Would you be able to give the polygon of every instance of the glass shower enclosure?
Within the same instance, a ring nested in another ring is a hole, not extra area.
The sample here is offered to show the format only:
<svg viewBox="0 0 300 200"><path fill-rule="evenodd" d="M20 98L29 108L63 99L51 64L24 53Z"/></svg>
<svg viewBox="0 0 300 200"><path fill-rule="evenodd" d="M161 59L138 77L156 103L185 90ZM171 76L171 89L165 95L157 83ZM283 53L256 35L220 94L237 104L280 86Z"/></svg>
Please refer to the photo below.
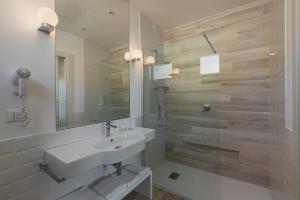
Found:
<svg viewBox="0 0 300 200"><path fill-rule="evenodd" d="M185 176L186 170L193 169L205 169L211 171L218 170L217 168L206 165L202 160L209 159L213 162L219 162L221 151L231 156L235 156L235 152L227 149L222 149L219 145L219 127L222 126L219 116L218 110L221 98L219 85L213 81L214 77L218 76L220 69L220 57L218 52L219 46L219 34L217 30L198 34L198 35L173 42L163 42L161 45L149 50L144 50L145 58L154 57L155 63L146 63L144 67L144 127L156 128L156 139L147 146L146 162L154 171L153 180L155 184L189 198L189 196L177 191L175 187L182 187L183 183L180 179ZM208 190L213 188L218 190L219 184L219 177L213 176L206 181L210 183L201 189ZM214 192L207 198L214 199L218 199L218 193Z"/></svg>
<svg viewBox="0 0 300 200"><path fill-rule="evenodd" d="M217 17L204 21L200 20L167 30L151 29L147 23L141 23L142 41L152 40L143 44L145 61L155 61L144 63L144 126L156 129L156 139L149 144L146 150L146 163L153 169L153 180L154 184L190 199L218 199L222 193L220 189L224 186L224 180L240 181L268 188L270 184L269 170L270 152L269 112L270 104L270 78L271 68L268 53L270 46L270 5L266 1L251 6L235 9L221 17Z"/></svg>

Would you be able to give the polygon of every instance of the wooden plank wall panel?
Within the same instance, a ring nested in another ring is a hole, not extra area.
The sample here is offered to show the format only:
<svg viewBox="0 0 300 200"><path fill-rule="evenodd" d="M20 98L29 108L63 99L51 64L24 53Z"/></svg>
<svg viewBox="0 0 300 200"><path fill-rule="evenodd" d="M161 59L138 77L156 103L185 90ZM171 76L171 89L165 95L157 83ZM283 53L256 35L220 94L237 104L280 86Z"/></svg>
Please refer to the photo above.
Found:
<svg viewBox="0 0 300 200"><path fill-rule="evenodd" d="M171 62L174 67L178 67L181 71L180 75L171 79L160 80L160 85L169 86L170 90L166 92L164 98L166 117L165 132L167 136L166 145L166 153L167 159L212 172L269 187L270 135L269 130L270 67L270 61L268 57L269 48L270 19L269 4L265 4L232 13L227 16L207 22L198 22L166 32L164 45L165 53L165 61ZM220 74L200 75L200 56L211 54L211 50L202 34L204 30L220 55ZM201 112L200 108L203 103L210 103L213 109L207 113Z"/></svg>
<svg viewBox="0 0 300 200"><path fill-rule="evenodd" d="M297 137L295 132L292 132L286 129L285 124L285 47L285 41L284 34L285 26L284 17L285 3L281 0L271 0L271 52L277 52L276 56L272 57L271 62L272 69L271 78L271 95L270 118L270 128L272 136L271 145L271 166L270 164L271 189L274 200L296 200L297 199L297 146Z"/></svg>

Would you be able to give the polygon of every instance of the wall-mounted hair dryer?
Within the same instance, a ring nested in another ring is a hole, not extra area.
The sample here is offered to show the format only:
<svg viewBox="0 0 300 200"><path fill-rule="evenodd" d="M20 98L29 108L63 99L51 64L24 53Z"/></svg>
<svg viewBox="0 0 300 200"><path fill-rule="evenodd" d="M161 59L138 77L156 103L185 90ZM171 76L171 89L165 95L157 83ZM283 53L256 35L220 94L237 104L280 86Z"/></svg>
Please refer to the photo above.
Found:
<svg viewBox="0 0 300 200"><path fill-rule="evenodd" d="M29 79L31 75L31 71L29 69L23 68L18 68L16 72L13 77L13 81L15 85L19 86L18 94L20 97L24 97L26 93L26 89L28 82Z"/></svg>
<svg viewBox="0 0 300 200"><path fill-rule="evenodd" d="M20 112L21 115L20 116L18 119L20 126L25 127L26 127L29 125L31 118L31 111L32 111L31 107L27 102L25 98L26 93L26 89L28 82L29 79L31 75L31 71L29 69L23 68L18 68L16 72L13 74L12 79L12 83L16 86L18 86L18 91L14 92L21 98L22 102L22 108Z"/></svg>

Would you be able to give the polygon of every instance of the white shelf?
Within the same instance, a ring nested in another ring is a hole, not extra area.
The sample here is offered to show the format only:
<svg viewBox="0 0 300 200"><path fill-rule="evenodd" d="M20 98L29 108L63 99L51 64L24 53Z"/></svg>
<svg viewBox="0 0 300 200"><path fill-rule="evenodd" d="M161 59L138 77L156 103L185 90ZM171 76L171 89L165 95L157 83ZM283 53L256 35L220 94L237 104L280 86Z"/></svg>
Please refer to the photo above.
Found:
<svg viewBox="0 0 300 200"><path fill-rule="evenodd" d="M100 180L90 188L90 187L73 193L59 200L120 200L127 196L131 192L137 188L139 188L139 192L140 192L149 199L152 199L152 172L149 168L132 165L124 166L123 172L121 176L112 175L104 178ZM132 169L139 169L137 170L129 170Z"/></svg>

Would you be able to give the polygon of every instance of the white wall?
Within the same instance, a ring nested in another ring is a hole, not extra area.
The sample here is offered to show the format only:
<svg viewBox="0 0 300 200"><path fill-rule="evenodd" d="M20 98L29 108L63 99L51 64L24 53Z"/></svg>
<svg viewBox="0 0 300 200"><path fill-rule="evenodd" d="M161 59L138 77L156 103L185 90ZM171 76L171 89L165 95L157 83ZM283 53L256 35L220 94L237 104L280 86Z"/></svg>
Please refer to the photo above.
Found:
<svg viewBox="0 0 300 200"><path fill-rule="evenodd" d="M53 7L54 0L29 0L23 1L17 0L1 1L0 14L0 22L1 26L0 39L0 124L0 139L22 136L27 134L31 134L55 130L55 79L54 38L54 34L49 36L41 32L37 31L38 23L36 14L39 7L44 6ZM27 128L22 128L15 124L10 124L6 123L6 119L5 110L9 108L19 108L22 106L19 98L12 94L13 88L10 78L18 67L27 67L32 71L32 75L28 91L28 100L33 108L33 115L31 125Z"/></svg>
<svg viewBox="0 0 300 200"><path fill-rule="evenodd" d="M130 109L131 117L137 118L141 118L142 116L143 108L142 110L143 95L142 97L143 89L143 85L142 81L143 73L143 63L144 62L141 61L134 63L131 64L131 72L130 77L131 75L130 86ZM140 23L140 11L135 5L132 0L131 0L129 6L129 11L130 9L129 15L130 21L129 19L130 35L129 42L130 44L130 48L129 46L130 51L133 51L137 49L141 49L140 34L141 30Z"/></svg>
<svg viewBox="0 0 300 200"><path fill-rule="evenodd" d="M0 70L1 68L0 79L0 139L4 139L55 130L55 34L48 35L41 32L37 31L39 25L36 15L38 8L42 6L53 8L54 4L54 0L27 0L21 1L15 0L11 0L1 4L0 13L1 32L0 37ZM33 114L32 121L28 128L21 128L16 123L10 124L6 123L6 116L5 110L11 108L19 108L22 106L19 98L12 94L13 88L10 79L11 74L13 74L18 67L27 67L31 69L32 75L28 91L28 100L33 108ZM141 118L142 114L142 61L131 66L131 116ZM130 37L130 49L135 49L140 47L139 36L140 31L139 22L139 17L140 13L136 7L131 6L131 15L130 26L131 30ZM82 111L84 99L78 106L78 111ZM81 84L78 87L81 92L83 85ZM79 98L84 98L83 95Z"/></svg>
<svg viewBox="0 0 300 200"><path fill-rule="evenodd" d="M296 112L297 110L296 119L296 132L298 141L297 146L298 152L297 150L298 156L297 154L298 160L298 182L297 180L298 186L297 185L298 191L298 198L300 198L300 188L299 190L300 184L300 131L299 127L300 121L300 2L297 0L293 0L296 2L295 11L296 14L295 19L295 23L296 29L295 27L296 33L295 32L296 42L296 94L297 92L296 101Z"/></svg>
<svg viewBox="0 0 300 200"><path fill-rule="evenodd" d="M19 200L52 200L63 194L71 191L80 185L89 183L98 176L102 176L109 172L101 167L97 168L59 185L46 175L39 170L38 165L43 159L44 150L55 146L62 145L96 136L101 133L100 125L96 125L56 132L55 129L55 49L54 40L55 34L48 35L41 32L37 31L38 24L36 14L39 7L44 6L53 8L54 0L11 0L2 2L0 9L0 21L1 25L0 40L0 154L0 199L6 200L10 199ZM12 94L12 86L10 81L10 77L18 67L27 67L31 69L32 75L28 92L28 100L33 108L33 118L29 128L22 128L15 124L7 124L5 118L5 109L20 107L20 99ZM141 116L141 103L138 99L133 109L134 116ZM141 154L140 154L126 162L142 162ZM128 124L128 120L123 119L115 123ZM137 72L134 78L140 81L142 81ZM141 87L139 84L137 94L141 95ZM138 38L131 37L131 42ZM132 84L136 85L136 82L132 80Z"/></svg>

